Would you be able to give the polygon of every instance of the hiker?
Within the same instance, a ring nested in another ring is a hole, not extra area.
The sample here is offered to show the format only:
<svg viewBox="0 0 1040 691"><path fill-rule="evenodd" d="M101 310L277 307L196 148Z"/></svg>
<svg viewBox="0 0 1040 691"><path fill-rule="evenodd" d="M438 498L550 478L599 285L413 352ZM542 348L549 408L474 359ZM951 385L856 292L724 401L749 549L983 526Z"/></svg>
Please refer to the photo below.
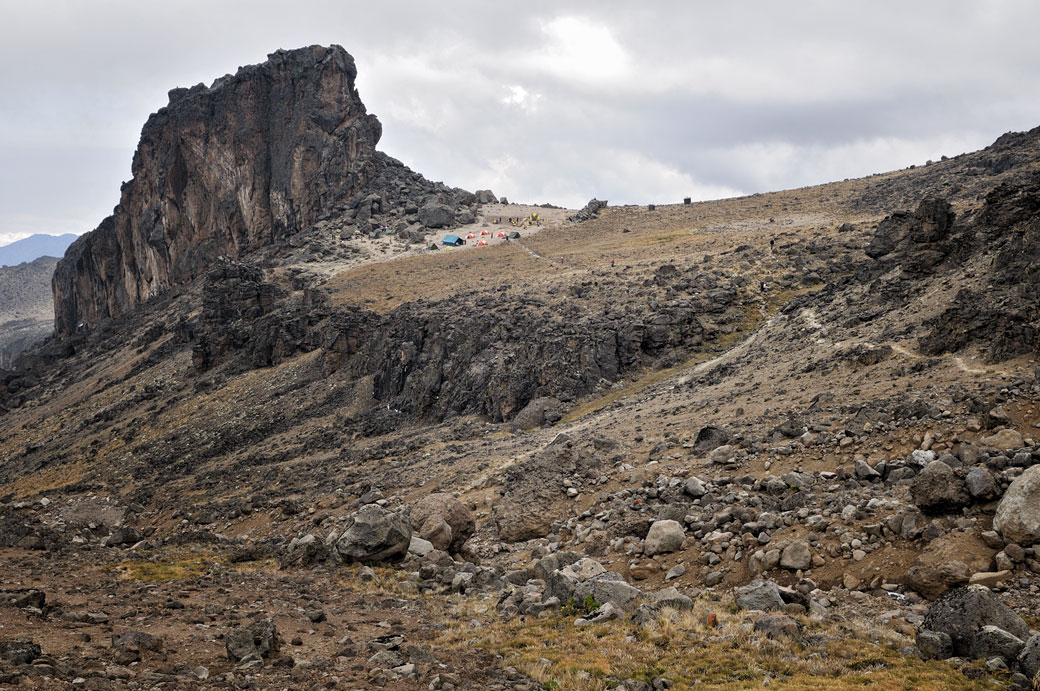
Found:
<svg viewBox="0 0 1040 691"><path fill-rule="evenodd" d="M614 268L615 266L615 260L613 259L611 259L611 265L610 263L611 268Z"/></svg>
<svg viewBox="0 0 1040 691"><path fill-rule="evenodd" d="M771 253L775 253L775 238L771 238L770 241L770 249Z"/></svg>

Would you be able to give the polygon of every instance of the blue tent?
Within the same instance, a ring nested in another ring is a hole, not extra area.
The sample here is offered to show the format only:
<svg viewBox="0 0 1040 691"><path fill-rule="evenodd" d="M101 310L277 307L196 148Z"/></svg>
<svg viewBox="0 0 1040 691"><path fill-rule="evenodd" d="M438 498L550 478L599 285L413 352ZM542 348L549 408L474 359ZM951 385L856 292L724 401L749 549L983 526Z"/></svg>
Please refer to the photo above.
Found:
<svg viewBox="0 0 1040 691"><path fill-rule="evenodd" d="M460 246L465 244L465 240L454 234L449 234L444 237L442 241L443 244L451 246Z"/></svg>

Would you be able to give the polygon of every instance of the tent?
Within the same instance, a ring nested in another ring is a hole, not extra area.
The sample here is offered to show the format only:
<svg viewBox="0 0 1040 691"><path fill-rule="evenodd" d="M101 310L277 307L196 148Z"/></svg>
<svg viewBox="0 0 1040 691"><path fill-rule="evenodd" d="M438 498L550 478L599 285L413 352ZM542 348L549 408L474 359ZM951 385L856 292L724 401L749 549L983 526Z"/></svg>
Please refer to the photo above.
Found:
<svg viewBox="0 0 1040 691"><path fill-rule="evenodd" d="M427 247L428 250L434 251L439 249L439 246L435 243L429 243Z"/></svg>
<svg viewBox="0 0 1040 691"><path fill-rule="evenodd" d="M521 233L517 231L513 231L509 233L508 237L511 239L517 239L521 237Z"/></svg>
<svg viewBox="0 0 1040 691"><path fill-rule="evenodd" d="M460 246L465 244L465 240L454 234L450 234L443 237L442 244L450 246Z"/></svg>
<svg viewBox="0 0 1040 691"><path fill-rule="evenodd" d="M497 233L496 237L501 238L505 238L507 237L507 233L505 231L501 231Z"/></svg>
<svg viewBox="0 0 1040 691"><path fill-rule="evenodd" d="M486 240L481 239L477 244L476 246L480 247L481 246L488 246L488 241Z"/></svg>
<svg viewBox="0 0 1040 691"><path fill-rule="evenodd" d="M484 228L486 229L482 229L480 235L483 236L487 236L491 235L491 233L488 229Z"/></svg>

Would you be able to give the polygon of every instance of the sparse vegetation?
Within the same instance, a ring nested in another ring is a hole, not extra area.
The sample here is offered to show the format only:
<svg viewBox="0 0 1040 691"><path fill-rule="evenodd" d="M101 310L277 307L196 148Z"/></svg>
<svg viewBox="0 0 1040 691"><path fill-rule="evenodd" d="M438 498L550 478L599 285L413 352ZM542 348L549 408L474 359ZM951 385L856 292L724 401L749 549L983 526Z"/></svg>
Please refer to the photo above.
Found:
<svg viewBox="0 0 1040 691"><path fill-rule="evenodd" d="M868 688L926 690L1002 688L999 679L983 682L969 678L953 666L920 660L903 654L897 649L909 643L904 639L875 640L868 631L852 626L821 625L803 618L813 642L785 639L775 640L751 631L752 618L744 613L730 613L724 602L699 599L691 612L666 611L659 620L643 628L619 621L574 627L574 613L580 609L542 617L488 622L476 629L462 624L451 626L439 641L457 648L477 647L502 656L505 662L551 688L599 691L613 687L618 680L635 679L647 682L662 676L685 688L752 689L764 686L808 691L820 688L846 690ZM716 613L717 626L708 626L705 622L708 613Z"/></svg>

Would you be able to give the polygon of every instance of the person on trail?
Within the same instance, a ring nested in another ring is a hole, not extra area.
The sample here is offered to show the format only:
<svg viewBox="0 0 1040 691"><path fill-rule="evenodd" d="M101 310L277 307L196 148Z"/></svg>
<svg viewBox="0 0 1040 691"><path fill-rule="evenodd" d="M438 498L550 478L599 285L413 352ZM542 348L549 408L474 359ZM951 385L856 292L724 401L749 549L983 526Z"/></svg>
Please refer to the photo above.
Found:
<svg viewBox="0 0 1040 691"><path fill-rule="evenodd" d="M771 238L770 241L770 249L771 253L775 252L775 238Z"/></svg>
<svg viewBox="0 0 1040 691"><path fill-rule="evenodd" d="M611 259L611 265L610 263L611 268L614 268L615 266L615 260L613 259Z"/></svg>

